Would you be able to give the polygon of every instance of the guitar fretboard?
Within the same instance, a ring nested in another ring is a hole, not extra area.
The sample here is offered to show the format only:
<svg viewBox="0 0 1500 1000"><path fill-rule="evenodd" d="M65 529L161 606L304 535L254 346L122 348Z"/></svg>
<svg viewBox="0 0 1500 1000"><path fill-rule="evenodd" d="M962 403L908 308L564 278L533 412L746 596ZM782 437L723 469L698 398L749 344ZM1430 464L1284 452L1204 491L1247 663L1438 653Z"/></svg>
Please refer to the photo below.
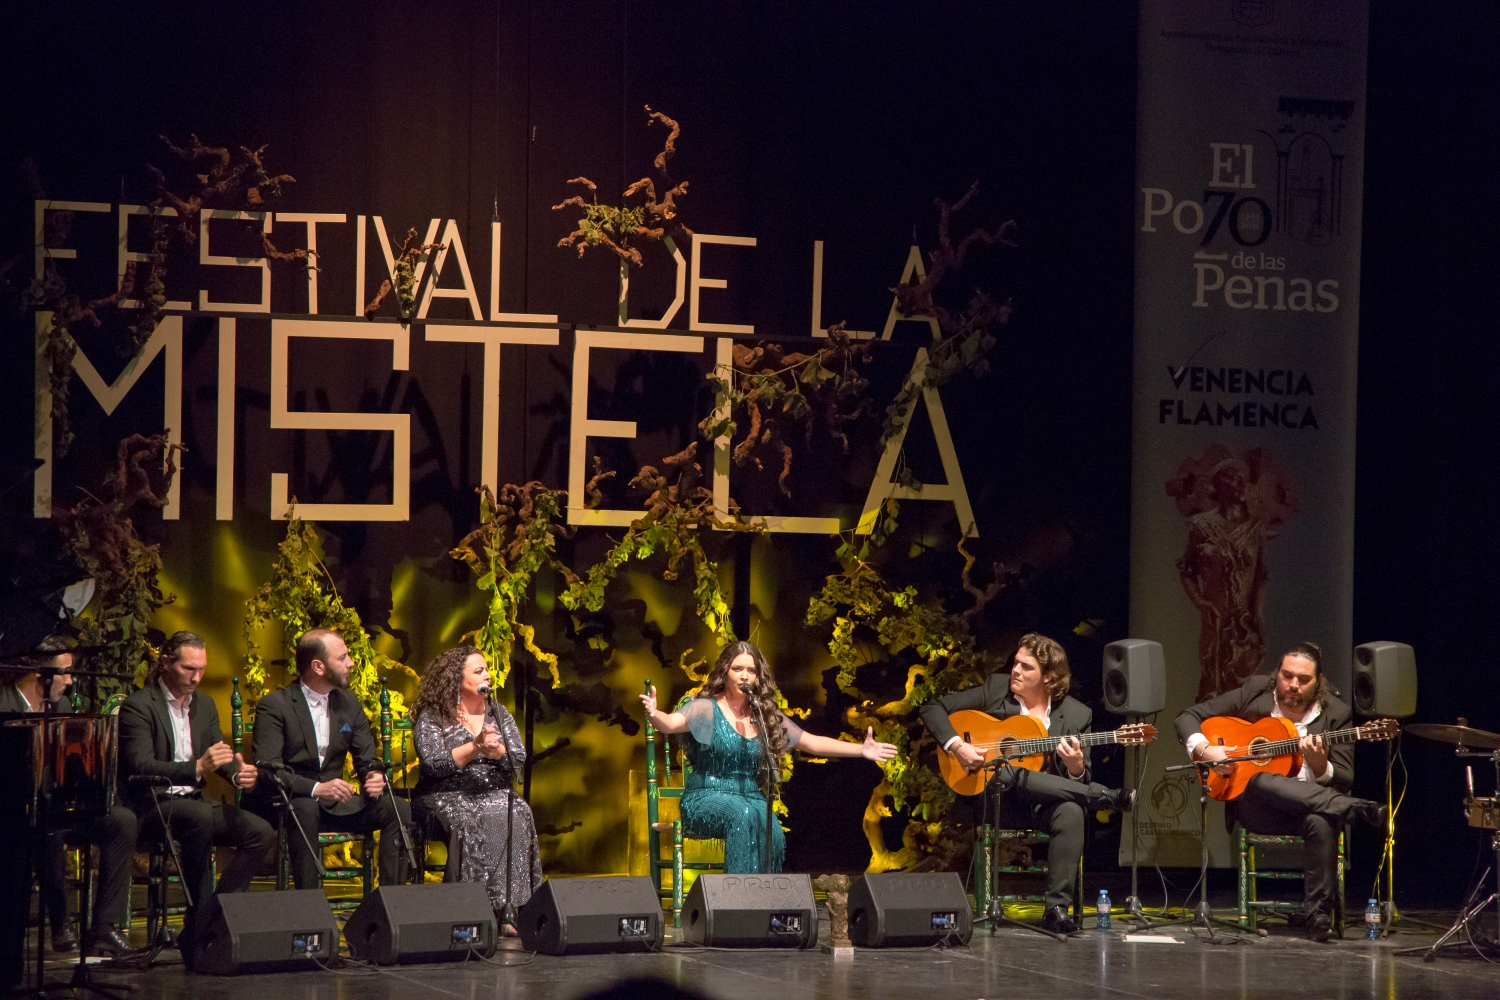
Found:
<svg viewBox="0 0 1500 1000"><path fill-rule="evenodd" d="M1296 738L1290 738L1241 747L1224 747L1238 751L1238 755L1271 756L1289 755L1300 752L1300 740ZM1320 734L1324 743L1352 743L1361 740L1389 739L1378 730L1371 731L1363 727L1354 727Z"/></svg>
<svg viewBox="0 0 1500 1000"><path fill-rule="evenodd" d="M1054 752L1064 737L1048 737L1006 740L973 744L977 749L986 750L1003 748L1007 755L1016 756L1027 756ZM1096 746L1120 742L1117 731L1081 734L1074 736L1082 746Z"/></svg>

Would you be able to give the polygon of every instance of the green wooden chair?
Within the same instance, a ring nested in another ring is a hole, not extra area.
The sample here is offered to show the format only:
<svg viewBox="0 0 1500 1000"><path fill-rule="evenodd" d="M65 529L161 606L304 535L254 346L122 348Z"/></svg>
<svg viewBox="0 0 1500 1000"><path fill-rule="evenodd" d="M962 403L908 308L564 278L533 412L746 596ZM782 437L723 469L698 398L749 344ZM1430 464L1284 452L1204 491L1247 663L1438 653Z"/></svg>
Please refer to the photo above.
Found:
<svg viewBox="0 0 1500 1000"><path fill-rule="evenodd" d="M1256 847L1306 846L1301 836L1276 836L1249 833L1243 826L1236 824L1238 923L1244 929L1257 930L1258 915L1289 917L1303 909L1299 901L1261 900L1257 898L1257 880L1303 880L1302 870L1272 869L1261 870L1257 864ZM1334 911L1331 915L1333 931L1341 939L1345 934L1345 913L1346 833L1341 830L1338 841Z"/></svg>
<svg viewBox="0 0 1500 1000"><path fill-rule="evenodd" d="M674 785L670 736L661 733L663 770L659 773L657 759L657 732L648 719L645 724L648 849L651 876L659 898L671 900L674 927L681 927L684 892L684 871L724 871L724 865L719 862L685 862L684 857L685 836L681 818L666 823L660 819L660 800L680 800L683 794L687 767L685 759L678 771L678 783ZM662 859L662 836L665 832L671 834L672 854L670 859ZM672 880L669 888L664 883L664 874L671 871ZM646 681L648 692L651 685Z"/></svg>
<svg viewBox="0 0 1500 1000"><path fill-rule="evenodd" d="M992 936L996 931L996 921L991 921L989 915L991 901L998 903L1000 916L1005 918L1005 904L1021 903L1044 904L1045 896L1040 893L1002 893L997 883L1001 875L1040 876L1044 881L1049 871L1048 862L1038 863L1034 860L1028 865L1001 865L997 863L998 847L1004 843L1018 843L1032 846L1050 842L1050 833L1035 829L1008 829L985 824L978 828L973 863L976 869L975 887L974 923L988 925ZM1083 862L1081 856L1074 887L1073 920L1081 928L1083 924Z"/></svg>
<svg viewBox="0 0 1500 1000"><path fill-rule="evenodd" d="M360 892L357 898L329 899L333 910L354 910L375 889L375 837L350 833L320 832L317 836L317 843L320 850L329 846L348 844L360 844L360 860L357 866L325 869L324 886L330 880L347 882L358 879ZM248 737L253 749L253 718L244 718L238 677L232 680L231 710L232 746L236 753L243 752ZM383 761L389 767L392 760L393 724L386 679L382 677L380 700L380 725ZM279 890L289 889L291 882L290 874L288 836L283 828L279 842L274 886Z"/></svg>

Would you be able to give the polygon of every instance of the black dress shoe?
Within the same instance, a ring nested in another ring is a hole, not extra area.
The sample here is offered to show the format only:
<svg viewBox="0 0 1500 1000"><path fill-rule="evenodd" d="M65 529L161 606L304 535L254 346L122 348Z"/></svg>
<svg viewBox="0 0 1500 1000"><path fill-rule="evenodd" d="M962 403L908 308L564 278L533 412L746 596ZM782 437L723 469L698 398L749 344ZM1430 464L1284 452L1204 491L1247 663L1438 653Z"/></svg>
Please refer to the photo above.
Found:
<svg viewBox="0 0 1500 1000"><path fill-rule="evenodd" d="M1069 935L1077 932L1077 926L1069 915L1067 909L1061 905L1055 905L1045 911L1043 919L1043 927L1049 932L1054 934Z"/></svg>
<svg viewBox="0 0 1500 1000"><path fill-rule="evenodd" d="M131 950L131 946L127 935L111 923L99 923L89 928L84 947L86 955L99 955L118 956Z"/></svg>
<svg viewBox="0 0 1500 1000"><path fill-rule="evenodd" d="M1136 802L1137 794L1136 789L1120 789L1113 792L1114 808L1123 813L1128 813L1132 811Z"/></svg>
<svg viewBox="0 0 1500 1000"><path fill-rule="evenodd" d="M1306 922L1306 934L1310 940L1323 944L1329 940L1332 932L1331 920L1329 914L1318 910L1308 916Z"/></svg>
<svg viewBox="0 0 1500 1000"><path fill-rule="evenodd" d="M1351 812L1351 818L1365 823L1378 830L1384 830L1388 829L1389 809L1387 805L1371 800L1359 799Z"/></svg>
<svg viewBox="0 0 1500 1000"><path fill-rule="evenodd" d="M76 949L78 945L78 938L72 924L68 922L60 925L53 925L51 931L51 951L56 952L70 952Z"/></svg>

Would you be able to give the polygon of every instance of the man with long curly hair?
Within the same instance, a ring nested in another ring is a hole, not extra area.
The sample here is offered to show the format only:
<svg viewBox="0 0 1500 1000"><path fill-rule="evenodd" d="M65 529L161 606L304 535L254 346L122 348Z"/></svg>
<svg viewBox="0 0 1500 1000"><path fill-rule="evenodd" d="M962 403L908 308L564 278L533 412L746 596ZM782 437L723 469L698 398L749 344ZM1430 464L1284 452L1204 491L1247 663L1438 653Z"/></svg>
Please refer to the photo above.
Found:
<svg viewBox="0 0 1500 1000"><path fill-rule="evenodd" d="M947 716L959 710L978 710L1001 719L1023 713L1038 721L1051 737L1064 737L1041 771L1034 772L1018 767L999 767L988 789L1000 798L999 826L1049 830L1048 877L1043 924L1052 933L1068 934L1078 930L1068 912L1074 901L1074 879L1083 853L1085 811L1106 807L1128 812L1134 805L1134 792L1108 788L1092 781L1089 750L1077 737L1091 731L1092 711L1069 695L1071 676L1066 653L1058 642L1034 632L1022 637L1007 672L996 671L982 685L929 701L921 710L921 719L946 753L952 754L970 773L984 765L984 753L959 737Z"/></svg>

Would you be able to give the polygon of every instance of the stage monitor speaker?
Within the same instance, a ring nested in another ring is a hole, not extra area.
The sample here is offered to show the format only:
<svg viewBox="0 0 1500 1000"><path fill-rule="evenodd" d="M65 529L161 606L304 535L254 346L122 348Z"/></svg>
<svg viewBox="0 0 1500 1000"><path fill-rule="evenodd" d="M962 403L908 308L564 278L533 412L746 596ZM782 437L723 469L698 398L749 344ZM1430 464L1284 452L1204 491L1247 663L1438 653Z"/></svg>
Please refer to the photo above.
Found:
<svg viewBox="0 0 1500 1000"><path fill-rule="evenodd" d="M783 948L811 948L817 945L818 919L810 876L806 874L702 874L694 883L684 903L684 939L690 943L714 947Z"/></svg>
<svg viewBox="0 0 1500 1000"><path fill-rule="evenodd" d="M1106 709L1115 714L1143 716L1161 712L1165 706L1166 686L1164 653L1160 642L1139 639L1123 639L1105 645L1103 660L1103 679L1104 701Z"/></svg>
<svg viewBox="0 0 1500 1000"><path fill-rule="evenodd" d="M201 907L197 917L197 939L193 947L194 968L197 972L226 975L315 970L338 955L338 929L326 895L320 890L215 894Z"/></svg>
<svg viewBox="0 0 1500 1000"><path fill-rule="evenodd" d="M1417 679L1414 649L1408 644L1386 641L1365 643L1355 648L1353 687L1353 707L1360 715L1372 717L1406 718L1416 713Z"/></svg>
<svg viewBox="0 0 1500 1000"><path fill-rule="evenodd" d="M651 880L648 876L547 879L517 913L518 928L524 949L551 955L653 951L661 947L664 935L661 901Z"/></svg>
<svg viewBox="0 0 1500 1000"><path fill-rule="evenodd" d="M493 956L497 943L496 919L485 885L478 882L383 886L366 898L352 914L344 929L344 939L353 958L383 965L465 960L471 953L485 957Z"/></svg>
<svg viewBox="0 0 1500 1000"><path fill-rule="evenodd" d="M959 874L952 872L929 873L893 873L867 874L856 877L850 885L848 900L848 925L850 938L855 946L868 948L929 946L945 941L968 943L972 935L972 912Z"/></svg>

